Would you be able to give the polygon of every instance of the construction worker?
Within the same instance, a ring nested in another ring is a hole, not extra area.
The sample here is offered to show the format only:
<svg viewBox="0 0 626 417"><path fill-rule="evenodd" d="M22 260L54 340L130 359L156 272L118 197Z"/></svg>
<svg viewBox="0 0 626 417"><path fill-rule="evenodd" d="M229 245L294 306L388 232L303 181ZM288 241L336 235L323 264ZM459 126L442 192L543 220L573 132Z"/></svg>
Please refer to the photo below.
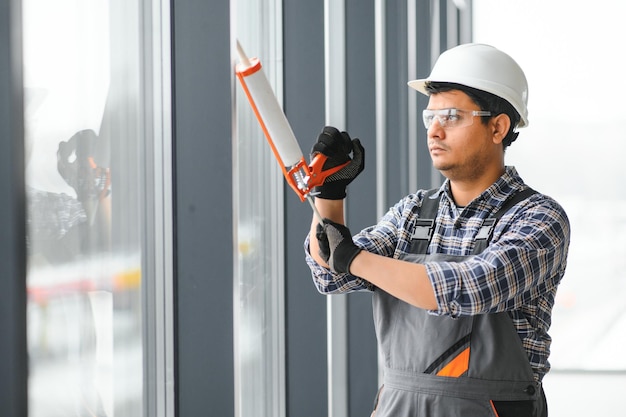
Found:
<svg viewBox="0 0 626 417"><path fill-rule="evenodd" d="M569 221L562 207L554 199L535 191L525 184L514 167L504 165L505 149L518 137L517 129L528 125L528 88L524 72L510 56L490 45L466 44L449 49L439 57L428 78L408 82L409 86L430 97L423 115L430 155L435 168L447 179L439 189L420 190L401 199L377 223L353 236L344 223L343 201L347 185L364 169L363 149L359 141L332 127L325 127L311 151L314 156L318 151L328 156L327 168L351 162L317 189L316 207L325 220L322 227L314 215L310 233L305 242L306 257L318 290L325 294L367 290L373 292L373 310L379 350L384 360L384 378L373 413L376 417L399 416L546 417L547 407L541 383L550 366L548 360L551 339L548 333L556 291L565 270L570 237Z"/></svg>

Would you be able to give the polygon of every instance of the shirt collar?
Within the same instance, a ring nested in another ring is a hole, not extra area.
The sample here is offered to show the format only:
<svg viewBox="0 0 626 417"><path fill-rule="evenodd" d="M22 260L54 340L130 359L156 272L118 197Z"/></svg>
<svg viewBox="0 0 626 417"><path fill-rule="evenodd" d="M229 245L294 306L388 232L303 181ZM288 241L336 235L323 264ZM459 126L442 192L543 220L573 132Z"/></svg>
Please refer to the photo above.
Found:
<svg viewBox="0 0 626 417"><path fill-rule="evenodd" d="M500 205L510 196L516 192L526 188L523 180L518 173L514 166L506 166L504 174L495 182L471 202L466 206L470 206L484 200L487 205L496 207ZM439 189L429 198L434 199L439 199L442 194L448 199L451 204L453 203L450 190L450 180L446 179Z"/></svg>

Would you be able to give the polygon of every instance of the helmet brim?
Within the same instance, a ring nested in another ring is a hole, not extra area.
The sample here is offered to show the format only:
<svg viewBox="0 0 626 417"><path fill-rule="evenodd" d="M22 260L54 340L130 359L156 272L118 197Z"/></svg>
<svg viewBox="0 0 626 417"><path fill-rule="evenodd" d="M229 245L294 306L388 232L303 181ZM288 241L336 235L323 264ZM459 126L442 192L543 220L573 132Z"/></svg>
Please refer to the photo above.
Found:
<svg viewBox="0 0 626 417"><path fill-rule="evenodd" d="M407 82L408 86L427 96L429 95L426 90L425 85L430 80L426 79L416 79L418 80L414 80Z"/></svg>

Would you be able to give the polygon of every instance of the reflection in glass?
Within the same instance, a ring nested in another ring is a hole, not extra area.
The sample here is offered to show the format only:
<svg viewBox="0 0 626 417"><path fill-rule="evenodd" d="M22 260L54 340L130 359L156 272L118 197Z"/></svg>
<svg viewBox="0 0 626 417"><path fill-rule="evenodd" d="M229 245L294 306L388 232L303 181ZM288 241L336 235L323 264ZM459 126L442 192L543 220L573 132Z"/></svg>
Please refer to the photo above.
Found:
<svg viewBox="0 0 626 417"><path fill-rule="evenodd" d="M143 400L140 207L141 181L140 64L139 58L138 5L136 1L73 0L23 0L25 109L28 219L28 345L30 361L29 388L29 408L31 417L82 416L141 416Z"/></svg>

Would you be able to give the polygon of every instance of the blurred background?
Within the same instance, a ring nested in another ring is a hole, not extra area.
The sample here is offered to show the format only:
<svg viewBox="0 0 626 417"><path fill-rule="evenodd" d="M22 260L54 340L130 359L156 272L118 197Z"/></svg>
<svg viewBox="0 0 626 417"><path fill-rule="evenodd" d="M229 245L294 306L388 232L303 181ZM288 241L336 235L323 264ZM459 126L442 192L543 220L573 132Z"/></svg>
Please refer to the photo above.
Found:
<svg viewBox="0 0 626 417"><path fill-rule="evenodd" d="M236 38L250 56L258 56L306 156L321 127L332 123L361 139L367 151L366 171L354 183L346 206L351 230L373 224L384 211L406 193L440 184L443 178L431 168L420 114L427 101L406 87L406 81L427 75L441 50L469 41L489 43L509 53L525 70L529 83L529 125L505 155L529 185L561 202L571 219L572 238L567 271L557 296L552 325L552 371L544 381L551 417L620 413L620 395L626 388L626 357L620 353L626 340L626 224L624 114L618 109L626 90L626 65L620 55L626 4L610 0L576 3L561 1L468 0L390 1L160 0L1 0L3 10L18 7L21 13L4 25L19 29L20 37L3 36L0 46L20 44L23 60L2 60L0 88L9 97L22 96L24 123L3 146L3 154L24 162L0 186L6 195L24 195L26 233L2 244L3 259L13 260L21 272L21 258L3 254L23 247L23 275L10 269L0 296L5 307L19 298L22 277L25 281L24 325L9 314L3 328L24 332L28 351L21 355L18 338L2 341L3 368L27 375L24 390L6 372L1 387L12 387L2 401L27 404L30 417L105 416L368 416L378 387L379 370L369 294L323 297L315 292L301 247L312 215L287 186L234 74ZM2 75L18 67L23 89ZM0 106L0 126L11 126L12 113ZM2 216L6 231L19 217Z"/></svg>

